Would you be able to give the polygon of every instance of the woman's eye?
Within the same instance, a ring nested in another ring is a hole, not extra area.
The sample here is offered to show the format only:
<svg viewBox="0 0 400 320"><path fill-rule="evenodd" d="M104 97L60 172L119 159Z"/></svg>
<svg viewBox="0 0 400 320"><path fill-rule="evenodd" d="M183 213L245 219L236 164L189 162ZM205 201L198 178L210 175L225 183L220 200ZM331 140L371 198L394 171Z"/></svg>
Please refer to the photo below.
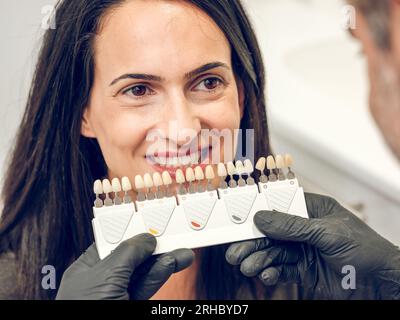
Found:
<svg viewBox="0 0 400 320"><path fill-rule="evenodd" d="M210 91L214 90L220 86L223 82L222 80L216 77L210 77L201 81L195 88L196 91Z"/></svg>
<svg viewBox="0 0 400 320"><path fill-rule="evenodd" d="M136 97L142 97L148 94L152 94L153 92L148 86L144 85L135 85L124 91L123 94L125 94Z"/></svg>

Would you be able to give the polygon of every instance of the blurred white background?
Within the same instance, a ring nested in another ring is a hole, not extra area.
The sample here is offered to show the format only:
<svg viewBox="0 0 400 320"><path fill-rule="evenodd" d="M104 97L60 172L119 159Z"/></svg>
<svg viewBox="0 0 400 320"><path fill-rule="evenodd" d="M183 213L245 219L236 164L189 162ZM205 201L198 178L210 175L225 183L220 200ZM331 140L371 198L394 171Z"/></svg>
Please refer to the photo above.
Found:
<svg viewBox="0 0 400 320"><path fill-rule="evenodd" d="M367 100L368 86L363 58L359 53L359 44L350 37L343 27L344 15L343 2L339 0L322 1L318 0L243 0L253 21L263 53L267 72L268 84L267 90L269 119L273 146L276 152L289 152L294 155L296 172L307 190L330 194L355 211L376 230L400 245L400 165L386 146L368 111ZM1 71L0 76L0 117L1 121L0 148L0 174L4 173L7 153L12 143L24 106L43 30L40 26L45 15L41 12L44 6L54 4L56 0L0 0L0 20L2 47L0 54Z"/></svg>

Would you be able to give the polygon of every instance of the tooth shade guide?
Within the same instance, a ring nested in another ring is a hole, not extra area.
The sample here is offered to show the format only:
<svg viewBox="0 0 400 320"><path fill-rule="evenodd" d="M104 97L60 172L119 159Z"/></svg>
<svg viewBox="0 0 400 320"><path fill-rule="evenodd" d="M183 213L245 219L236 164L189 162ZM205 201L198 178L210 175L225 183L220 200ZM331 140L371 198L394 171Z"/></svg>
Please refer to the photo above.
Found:
<svg viewBox="0 0 400 320"><path fill-rule="evenodd" d="M238 160L237 159L235 169L236 167L236 172L239 176L238 182L238 186L242 187L246 185L245 181L242 176L244 173L245 175L244 168L242 161Z"/></svg>
<svg viewBox="0 0 400 320"><path fill-rule="evenodd" d="M146 192L144 191L145 187L145 184L142 176L140 175L136 175L134 180L137 193L137 201L142 201L146 200Z"/></svg>
<svg viewBox="0 0 400 320"><path fill-rule="evenodd" d="M203 182L205 178L203 170L200 166L196 166L194 170L195 176L196 182L197 180L197 192L204 192Z"/></svg>
<svg viewBox="0 0 400 320"><path fill-rule="evenodd" d="M225 180L227 176L227 173L225 165L222 163L218 163L217 168L217 174L220 179L219 186L220 189L224 189L228 188L228 186Z"/></svg>
<svg viewBox="0 0 400 320"><path fill-rule="evenodd" d="M274 174L274 170L276 167L275 161L272 155L269 155L266 160L267 169L268 169L270 173L268 177L269 181L273 181L271 182L277 181L277 177L275 173Z"/></svg>
<svg viewBox="0 0 400 320"><path fill-rule="evenodd" d="M228 162L227 165L227 172L230 177L229 183L229 187L233 188L237 187L237 184L233 177L234 174L236 174L236 169L233 163L232 162Z"/></svg>
<svg viewBox="0 0 400 320"><path fill-rule="evenodd" d="M112 191L112 187L110 181L107 179L103 179L102 183L103 189L103 191L106 197L104 201L104 205L107 206L111 206L113 205L113 201L112 200L109 196L109 195Z"/></svg>
<svg viewBox="0 0 400 320"><path fill-rule="evenodd" d="M276 167L278 171L278 180L282 181L286 179L285 175L284 174L282 169L286 166L285 165L283 157L281 155L277 154L275 157L275 161Z"/></svg>
<svg viewBox="0 0 400 320"><path fill-rule="evenodd" d="M162 180L165 187L165 194L167 197L171 197L173 195L171 189L170 191L170 186L172 183L172 179L168 171L163 171L162 174Z"/></svg>
<svg viewBox="0 0 400 320"><path fill-rule="evenodd" d="M184 185L183 185L185 182L185 176L182 170L181 169L177 169L175 173L175 179L176 181L179 185L178 194L182 195L186 194L186 190Z"/></svg>
<svg viewBox="0 0 400 320"><path fill-rule="evenodd" d="M306 213L303 192L298 185L297 179L273 182L264 184L259 181L254 185L250 185L248 180L254 177L247 164L243 161L244 171L240 173L246 181L247 186L240 188L219 189L208 192L180 195L136 203L136 209L133 203L116 207L93 208L95 217L93 224L99 256L103 259L117 246L118 242L144 232L152 233L157 239L157 247L154 254L160 254L174 250L184 243L186 247L193 248L216 245L229 242L244 241L261 237L253 227L253 215L260 210L276 210L302 216ZM215 208L211 209L209 219L205 224L201 216L207 212L203 207L210 203L209 199L215 199ZM165 224L161 220L161 212L168 207L168 202L171 206L171 220ZM131 214L131 221L126 223L124 228L120 227L124 220L123 216ZM251 209L247 210L250 194L255 196ZM154 186L160 186L164 192L166 187L161 186L156 182L158 178L153 177ZM202 166L207 183L211 180L204 167ZM187 210L188 204L192 209L191 215ZM278 167L286 174L288 169ZM194 183L196 187L199 180L195 179ZM174 181L174 191L178 186ZM117 239L120 231L121 240ZM217 170L217 166L213 165L214 170ZM170 170L171 177L175 178ZM101 193L99 198L104 199ZM214 178L213 183L218 183ZM113 192L109 197L113 198ZM159 227L165 225L164 229ZM256 176L260 176L257 171ZM151 212L151 216L146 214Z"/></svg>
<svg viewBox="0 0 400 320"><path fill-rule="evenodd" d="M161 172L156 172L151 175L147 173L143 176L135 177L135 185L138 190L137 200L140 201L146 200L161 199L167 196L174 196L173 191L168 193L168 185L172 183L172 179L168 171ZM207 179L207 177L211 178L215 176L212 164L205 167L198 166L186 168L185 173L179 169L183 175L183 179L189 182L189 190L194 194L198 192L211 191L215 190L211 179ZM248 158L243 161L237 160L234 165L231 161L228 165L230 175L229 187L233 188L237 186L236 182L240 182L239 186L254 185L255 181L251 174L254 169L252 163ZM119 195L117 190L129 189L130 181L123 177L120 185L118 178L114 178L111 183L106 179L97 182L97 192L102 188L109 192L111 187L115 196L105 192L105 200L108 204L106 205L111 205L110 200L115 204L119 204L123 201L118 201ZM276 154L276 157L269 156L267 159L262 157L258 160L255 166L256 169L262 169L267 163L272 176L276 175L273 168L278 171L278 177L280 181L287 180L282 168L286 165L286 158ZM223 174L227 171L224 163L219 163L216 169L219 175ZM220 176L219 188L223 189L227 187L226 181ZM102 197L98 197L98 201L93 205L99 207L106 204L102 201ZM294 175L288 167L289 171L287 175L287 179L293 179ZM157 189L155 193L151 190L150 185ZM239 179L235 182L234 175L238 175ZM148 194L139 189L148 189ZM259 181L263 184L262 178L261 174ZM182 183L182 189L184 189L184 183ZM146 175L146 182L143 180ZM204 184L202 180L207 180ZM179 173L177 180L180 181L179 178ZM292 162L294 160L288 159Z"/></svg>
<svg viewBox="0 0 400 320"><path fill-rule="evenodd" d="M186 181L190 183L189 184L188 189L189 193L195 193L196 191L196 189L193 183L194 180L195 182L195 174L193 168L189 167L187 169L186 167L185 175Z"/></svg>
<svg viewBox="0 0 400 320"><path fill-rule="evenodd" d="M94 182L94 186L93 189L96 196L94 203L94 207L95 207L99 208L103 206L103 201L104 200L100 199L100 194L104 193L103 192L103 189L101 180L97 180Z"/></svg>
<svg viewBox="0 0 400 320"><path fill-rule="evenodd" d="M245 182L246 185L253 185L255 184L255 180L254 179L251 175L252 172L253 174L254 168L250 160L251 159L245 159L243 163L243 171L245 175L247 175Z"/></svg>
<svg viewBox="0 0 400 320"><path fill-rule="evenodd" d="M155 196L151 189L154 185L153 179L149 173L145 173L143 177L144 183L145 188L147 189L147 193L146 196L147 200L151 200L155 199Z"/></svg>
<svg viewBox="0 0 400 320"><path fill-rule="evenodd" d="M290 179L295 179L295 175L291 169L291 165L292 166L294 162L292 156L289 154L285 154L284 159L285 165L288 169L287 178Z"/></svg>
<svg viewBox="0 0 400 320"><path fill-rule="evenodd" d="M154 172L153 175L153 179L154 185L156 188L156 198L161 199L165 196L164 192L161 188L161 187L163 184L163 182L161 174L158 172Z"/></svg>
<svg viewBox="0 0 400 320"><path fill-rule="evenodd" d="M118 178L113 178L111 184L112 184L112 188L114 193L114 204L117 205L122 204L122 200L119 196L118 192L120 192L122 190L121 185Z"/></svg>
<svg viewBox="0 0 400 320"><path fill-rule="evenodd" d="M294 161L293 162L293 157L289 154L285 154L284 159L285 165L286 167L290 167L292 166Z"/></svg>
<svg viewBox="0 0 400 320"><path fill-rule="evenodd" d="M259 179L261 183L266 183L268 182L268 178L267 177L264 173L265 168L266 164L266 160L265 157L260 157L257 161L255 167L259 172L260 170L260 177Z"/></svg>
<svg viewBox="0 0 400 320"><path fill-rule="evenodd" d="M212 181L215 177L214 170L212 166L213 165L207 165L205 169L205 174L207 181L207 185L206 190L209 191L213 191L214 189L213 184L212 186Z"/></svg>
<svg viewBox="0 0 400 320"><path fill-rule="evenodd" d="M254 185L255 183L255 182L254 178L249 175L247 179L246 180L246 184L249 185Z"/></svg>
<svg viewBox="0 0 400 320"><path fill-rule="evenodd" d="M125 204L133 202L128 192L132 189L131 184L128 177L125 176L121 178L121 183L122 189L124 192L123 201Z"/></svg>

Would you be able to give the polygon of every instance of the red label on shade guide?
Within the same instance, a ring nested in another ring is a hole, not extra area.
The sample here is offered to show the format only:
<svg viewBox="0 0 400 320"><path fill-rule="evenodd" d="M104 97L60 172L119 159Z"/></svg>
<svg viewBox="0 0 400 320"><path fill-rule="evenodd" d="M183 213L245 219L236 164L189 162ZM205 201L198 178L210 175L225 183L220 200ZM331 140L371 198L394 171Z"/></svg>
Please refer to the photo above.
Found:
<svg viewBox="0 0 400 320"><path fill-rule="evenodd" d="M201 225L193 221L191 221L191 224L195 227L199 228L200 226Z"/></svg>

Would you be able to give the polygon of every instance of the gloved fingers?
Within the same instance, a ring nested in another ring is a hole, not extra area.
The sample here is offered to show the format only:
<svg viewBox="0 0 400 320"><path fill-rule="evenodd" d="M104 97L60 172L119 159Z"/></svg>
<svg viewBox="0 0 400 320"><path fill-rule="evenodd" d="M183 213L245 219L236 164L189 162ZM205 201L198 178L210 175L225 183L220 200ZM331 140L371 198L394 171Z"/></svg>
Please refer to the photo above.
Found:
<svg viewBox="0 0 400 320"><path fill-rule="evenodd" d="M296 264L284 264L286 265L281 265L269 267L264 270L259 274L259 278L265 286L273 286L281 282L285 283L290 282L298 283L300 280L300 276L298 268Z"/></svg>
<svg viewBox="0 0 400 320"><path fill-rule="evenodd" d="M97 264L100 260L95 243L93 243L93 244L89 246L83 254L73 263L69 269L73 269L90 268Z"/></svg>
<svg viewBox="0 0 400 320"><path fill-rule="evenodd" d="M240 269L242 273L246 276L250 277L255 276L268 267L275 265L278 265L292 263L297 263L299 260L301 255L301 251L299 251L297 246L293 245L294 246L276 246L272 247L259 251L253 253L244 260L241 264Z"/></svg>
<svg viewBox="0 0 400 320"><path fill-rule="evenodd" d="M305 242L318 247L319 242L321 241L321 237L329 230L329 221L321 219L309 219L285 213L273 211L258 211L254 217L254 222L257 228L268 237L273 239L280 240L300 242Z"/></svg>
<svg viewBox="0 0 400 320"><path fill-rule="evenodd" d="M336 200L330 197L317 194L309 193L305 193L305 199L308 213L310 218L322 218L327 216L333 213L338 211L338 209L344 209Z"/></svg>
<svg viewBox="0 0 400 320"><path fill-rule="evenodd" d="M110 255L100 262L103 268L107 270L112 273L114 271L119 273L126 272L125 277L129 280L130 276L137 267L151 256L154 251L156 247L156 240L154 236L148 233L142 233L122 242Z"/></svg>
<svg viewBox="0 0 400 320"><path fill-rule="evenodd" d="M164 256L160 256L149 269L148 273L138 278L133 282L132 286L132 290L130 290L130 299L140 300L144 300L148 299L157 292L160 288L168 279L175 270L176 264L175 259L171 256L168 255Z"/></svg>
<svg viewBox="0 0 400 320"><path fill-rule="evenodd" d="M183 249L178 249L165 254L163 255L168 255L173 257L174 258L176 263L174 272L178 272L188 267L193 263L195 256L193 250L189 249L181 248Z"/></svg>
<svg viewBox="0 0 400 320"><path fill-rule="evenodd" d="M141 300L148 299L155 294L174 272L178 272L190 266L194 259L194 254L192 250L188 249L178 249L171 252L158 256L147 271L147 273L139 277L135 275L136 280L132 283L131 298Z"/></svg>
<svg viewBox="0 0 400 320"><path fill-rule="evenodd" d="M257 251L262 250L272 245L272 240L265 237L266 238L261 238L253 240L250 240L239 242L234 243L229 246L225 254L225 259L226 257L227 262L233 265L237 265L241 264L243 260L251 254Z"/></svg>

